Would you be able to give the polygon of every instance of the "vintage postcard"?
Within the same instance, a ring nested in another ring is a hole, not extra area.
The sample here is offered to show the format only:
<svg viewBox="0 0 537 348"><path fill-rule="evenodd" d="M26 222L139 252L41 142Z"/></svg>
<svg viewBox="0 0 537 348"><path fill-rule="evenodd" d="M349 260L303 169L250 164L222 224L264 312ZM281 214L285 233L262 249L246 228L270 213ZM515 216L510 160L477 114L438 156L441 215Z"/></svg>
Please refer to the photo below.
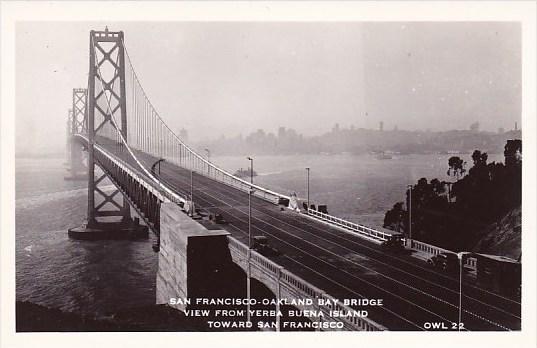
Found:
<svg viewBox="0 0 537 348"><path fill-rule="evenodd" d="M136 2L2 2L2 297L2 347L89 345L108 346L193 345L249 346L355 344L426 346L530 347L535 345L535 2L526 2Z"/></svg>

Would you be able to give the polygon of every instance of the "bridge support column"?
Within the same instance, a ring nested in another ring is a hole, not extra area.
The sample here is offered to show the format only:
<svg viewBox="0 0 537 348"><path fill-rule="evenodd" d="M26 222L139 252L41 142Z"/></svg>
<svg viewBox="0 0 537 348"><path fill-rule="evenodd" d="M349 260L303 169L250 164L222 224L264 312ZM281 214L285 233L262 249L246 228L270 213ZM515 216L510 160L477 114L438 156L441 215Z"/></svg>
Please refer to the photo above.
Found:
<svg viewBox="0 0 537 348"><path fill-rule="evenodd" d="M221 277L230 276L229 267L233 265L227 244L227 237L230 233L222 230L217 226L209 222L199 222L191 218L176 203L162 203L160 214L160 245L156 286L156 304L167 304L183 312L188 306L186 299L224 297L224 293L215 294L224 290L221 285L222 281ZM237 283L228 278L225 283L232 284ZM171 304L170 298L182 300Z"/></svg>
<svg viewBox="0 0 537 348"><path fill-rule="evenodd" d="M67 157L68 175L63 179L68 180L78 180L87 179L87 169L83 163L82 148L73 138L73 134L83 134L87 133L86 121L87 123L86 113L87 89L81 88L74 88L72 94L72 108L69 112L67 127L67 150L69 154L68 159Z"/></svg>
<svg viewBox="0 0 537 348"><path fill-rule="evenodd" d="M281 294L281 280L280 282L281 275L281 271L284 267L280 267L277 271L277 280L276 299L276 313L279 313L281 310L280 306ZM276 314L276 329L277 331L281 331L281 323L280 316Z"/></svg>
<svg viewBox="0 0 537 348"><path fill-rule="evenodd" d="M123 196L119 199L122 204L115 199L116 195L123 195L114 185L110 191L110 185L98 185L106 182L107 175L104 172L94 178L96 164L90 164L92 176L88 178L89 189L100 196L99 202L92 200L93 207L88 207L92 214L88 214L88 222L79 227L68 229L69 238L84 240L108 240L148 238L148 227L139 224L139 218L132 219L130 215L130 209Z"/></svg>
<svg viewBox="0 0 537 348"><path fill-rule="evenodd" d="M73 134L78 133L87 134L88 142L88 200L87 223L80 227L69 229L69 236L78 239L127 239L147 237L148 227L139 225L137 218L134 222L130 214L130 207L128 201L124 196L116 200L115 197L119 192L118 188L111 191L98 186L107 178L104 172L96 176L96 166L100 165L95 157L95 146L100 145L117 147L123 145L120 135L127 142L127 134L124 49L122 32L111 32L107 29L103 31L91 31L90 36L88 90L82 89L73 89ZM115 87L115 81L119 79L119 88ZM78 114L84 115L83 120L79 121ZM120 117L115 121L115 115Z"/></svg>

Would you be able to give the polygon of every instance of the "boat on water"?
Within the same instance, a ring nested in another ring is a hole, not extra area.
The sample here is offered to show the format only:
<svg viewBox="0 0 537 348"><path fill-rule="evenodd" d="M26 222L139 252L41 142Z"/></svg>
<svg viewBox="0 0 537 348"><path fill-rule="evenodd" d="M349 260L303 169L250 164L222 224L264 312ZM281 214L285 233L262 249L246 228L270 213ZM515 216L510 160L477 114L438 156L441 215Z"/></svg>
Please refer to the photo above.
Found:
<svg viewBox="0 0 537 348"><path fill-rule="evenodd" d="M390 154L383 152L379 153L376 156L377 159L382 160L393 159L393 156Z"/></svg>
<svg viewBox="0 0 537 348"><path fill-rule="evenodd" d="M241 168L235 172L234 175L235 176L241 178L250 178L250 176L251 174L249 169L245 169ZM252 174L254 177L258 175L255 170L254 170Z"/></svg>

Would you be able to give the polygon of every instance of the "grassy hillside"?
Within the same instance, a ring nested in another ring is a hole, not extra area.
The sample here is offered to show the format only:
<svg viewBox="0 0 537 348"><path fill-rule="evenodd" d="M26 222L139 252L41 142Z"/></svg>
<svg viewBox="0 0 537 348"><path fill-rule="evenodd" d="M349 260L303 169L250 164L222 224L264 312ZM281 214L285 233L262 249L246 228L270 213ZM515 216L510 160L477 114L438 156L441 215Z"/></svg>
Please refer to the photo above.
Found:
<svg viewBox="0 0 537 348"><path fill-rule="evenodd" d="M506 256L517 260L521 254L521 208L518 207L513 209L499 220L482 231L481 238L474 248L473 251L482 253Z"/></svg>

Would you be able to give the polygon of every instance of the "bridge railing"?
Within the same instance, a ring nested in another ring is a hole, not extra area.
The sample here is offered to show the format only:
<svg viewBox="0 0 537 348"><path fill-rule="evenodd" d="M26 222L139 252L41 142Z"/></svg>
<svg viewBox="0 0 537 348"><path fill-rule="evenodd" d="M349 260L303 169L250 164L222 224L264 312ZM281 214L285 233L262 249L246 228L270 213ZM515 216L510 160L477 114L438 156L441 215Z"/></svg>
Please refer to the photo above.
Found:
<svg viewBox="0 0 537 348"><path fill-rule="evenodd" d="M167 161L186 169L192 169L196 174L204 176L218 182L222 183L240 190L246 192L252 189L252 194L255 196L271 202L271 203L278 204L280 198L290 199L289 197L252 183L236 176L220 168L211 162L189 149L192 153L194 157L194 163L190 163L193 161L185 161L173 156L168 157L164 157Z"/></svg>
<svg viewBox="0 0 537 348"><path fill-rule="evenodd" d="M414 240L407 239L407 246L411 248L412 249L426 253L432 255L437 255L441 253L454 253L453 251L425 243L417 240L412 239Z"/></svg>
<svg viewBox="0 0 537 348"><path fill-rule="evenodd" d="M370 227L355 223L324 213L318 211L314 209L308 208L307 214L322 221L327 222L334 225L354 233L371 238L378 241L383 241L393 234L377 230Z"/></svg>
<svg viewBox="0 0 537 348"><path fill-rule="evenodd" d="M232 237L228 236L228 245L232 253L238 253L242 258L247 260L248 252L250 251L250 262L251 266L256 268L275 282L288 293L293 295L295 299L312 299L316 309L322 311L325 316L320 318L320 320L327 321L338 321L343 323L344 327L351 330L374 331L386 330L385 327L366 317L352 316L340 316L336 317L330 316L330 311L339 311L339 313L351 313L355 310L348 306L342 304L332 296L282 267L254 250L248 250L247 246L236 239ZM323 305L319 305L322 299Z"/></svg>
<svg viewBox="0 0 537 348"><path fill-rule="evenodd" d="M359 235L374 239L374 240L383 241L393 234L381 231L362 225L355 223L327 214L318 211L313 209L308 209L307 214L318 219ZM431 256L437 255L441 253L448 253L457 254L450 250L439 247L416 240L415 239L411 240L407 238L406 241L406 246L414 250L425 253ZM472 269L476 269L477 260L473 257L465 258L465 266Z"/></svg>
<svg viewBox="0 0 537 348"><path fill-rule="evenodd" d="M152 178L140 173L140 171L115 156L99 144L94 144L94 149L106 157L127 172L133 179L137 181L164 202L169 201L177 203L184 203L186 200L164 184L160 184ZM82 139L85 144L88 144L88 137L84 134L74 134L76 138Z"/></svg>
<svg viewBox="0 0 537 348"><path fill-rule="evenodd" d="M407 239L407 246L414 250L422 252L427 254L431 256L431 257L437 255L441 253L447 253L456 254L456 252L429 244L416 240L411 240ZM476 270L477 268L477 259L474 257L464 257L464 265L469 268Z"/></svg>

